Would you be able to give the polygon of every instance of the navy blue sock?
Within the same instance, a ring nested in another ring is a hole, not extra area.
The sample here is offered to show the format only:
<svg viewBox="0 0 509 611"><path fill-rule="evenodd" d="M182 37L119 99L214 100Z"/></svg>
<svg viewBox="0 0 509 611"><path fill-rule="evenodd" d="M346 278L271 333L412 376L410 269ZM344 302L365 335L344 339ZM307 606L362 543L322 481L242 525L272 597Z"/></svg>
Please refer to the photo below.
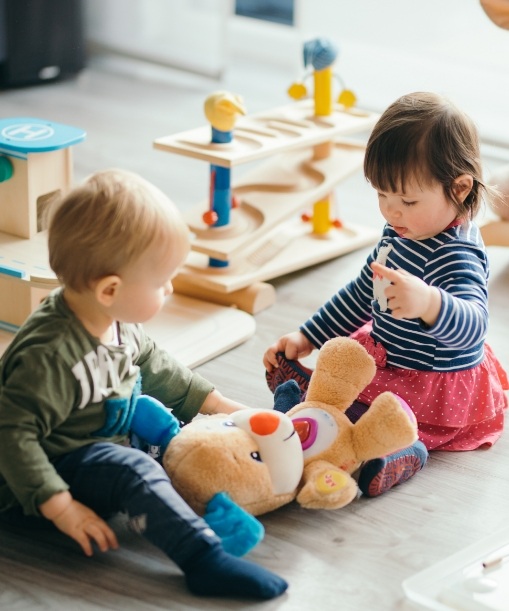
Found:
<svg viewBox="0 0 509 611"><path fill-rule="evenodd" d="M356 400L352 404L345 412L350 421L354 424L366 413L369 408L367 405Z"/></svg>
<svg viewBox="0 0 509 611"><path fill-rule="evenodd" d="M214 547L190 564L181 567L184 572L188 588L194 594L204 596L217 596L262 599L266 600L274 598L285 592L288 587L288 583L277 575L251 562L237 558L225 552L220 548Z"/></svg>
<svg viewBox="0 0 509 611"><path fill-rule="evenodd" d="M276 387L274 394L274 409L282 413L286 413L295 406L301 402L301 391L296 380L291 379Z"/></svg>

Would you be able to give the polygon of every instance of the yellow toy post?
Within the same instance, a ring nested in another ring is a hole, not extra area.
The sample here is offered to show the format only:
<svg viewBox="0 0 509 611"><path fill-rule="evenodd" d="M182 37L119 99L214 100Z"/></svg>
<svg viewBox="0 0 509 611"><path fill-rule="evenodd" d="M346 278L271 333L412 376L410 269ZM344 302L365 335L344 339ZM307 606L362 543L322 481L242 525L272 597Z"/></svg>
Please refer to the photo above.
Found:
<svg viewBox="0 0 509 611"><path fill-rule="evenodd" d="M314 92L315 112L315 116L329 116L332 112L333 108L332 91L332 68L330 66L320 70L315 70L314 75Z"/></svg>
<svg viewBox="0 0 509 611"><path fill-rule="evenodd" d="M305 64L313 65L316 99L304 100L248 115L239 96L225 91L215 91L205 101L206 125L182 132L163 136L155 140L154 147L160 150L192 158L210 164L209 198L183 214L193 236L190 253L174 282L175 292L257 313L274 302L275 288L264 281L319 263L375 241L379 236L378 230L332 219L330 213L335 186L362 167L365 146L350 135L372 129L378 117L374 112L350 108L354 95L342 93L345 104L335 101L333 63L338 52L328 42L306 45ZM257 161L255 167L233 180L234 167ZM297 83L290 89L294 98L307 96L304 83ZM314 207L311 223L303 223L300 216L303 211Z"/></svg>
<svg viewBox="0 0 509 611"><path fill-rule="evenodd" d="M324 117L329 116L334 112L333 83L333 77L336 76L342 85L342 89L337 100L346 110L356 104L356 95L350 90L346 89L340 77L333 72L332 66L338 55L338 48L327 39L318 38L306 42L303 49L304 67L312 66L314 83L314 111L315 117ZM331 212L333 200L332 193L313 204L313 215L302 214L303 221L312 221L313 233L317 235L325 235L333 228L339 228L343 225L339 219L333 219ZM332 142L324 142L315 146L313 150L313 158L317 160L329 157L331 153ZM288 91L289 95L295 99L299 99L307 95L307 90L304 82L300 81L291 85Z"/></svg>

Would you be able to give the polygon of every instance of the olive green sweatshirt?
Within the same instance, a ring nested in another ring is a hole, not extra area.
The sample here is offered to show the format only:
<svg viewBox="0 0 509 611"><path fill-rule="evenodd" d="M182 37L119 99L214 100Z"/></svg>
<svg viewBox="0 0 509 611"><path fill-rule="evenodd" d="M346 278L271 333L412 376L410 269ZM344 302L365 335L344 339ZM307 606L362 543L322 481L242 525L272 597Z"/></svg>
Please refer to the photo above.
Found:
<svg viewBox="0 0 509 611"><path fill-rule="evenodd" d="M39 515L38 507L56 493L67 490L68 486L54 470L52 459L85 445L100 441L125 442L135 386L141 374L142 392L156 398L172 410L178 419L188 422L194 417L214 386L179 363L150 339L140 325L118 323L118 343L111 345L102 344L86 330L66 304L61 289L56 289L20 329L0 361L0 512L20 503L26 514Z"/></svg>

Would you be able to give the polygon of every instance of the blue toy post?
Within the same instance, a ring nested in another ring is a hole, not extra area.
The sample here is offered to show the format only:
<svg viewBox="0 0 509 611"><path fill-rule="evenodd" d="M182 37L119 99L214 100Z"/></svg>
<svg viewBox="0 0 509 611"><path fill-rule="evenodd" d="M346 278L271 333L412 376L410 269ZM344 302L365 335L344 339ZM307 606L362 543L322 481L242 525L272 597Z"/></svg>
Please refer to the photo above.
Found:
<svg viewBox="0 0 509 611"><path fill-rule="evenodd" d="M232 195L231 190L231 169L211 164L210 169L210 209L204 215L204 222L213 221L209 224L213 227L221 227L230 224L230 216ZM212 127L212 135L211 142L220 144L229 143L233 140L233 132L229 131L223 132ZM211 257L208 264L212 267L227 267L229 262Z"/></svg>
<svg viewBox="0 0 509 611"><path fill-rule="evenodd" d="M211 226L218 227L228 225L230 222L231 198L231 169L211 164L211 208L215 213L215 221ZM212 137L211 142L223 144L232 142L233 138L233 131L223 132L212 127Z"/></svg>
<svg viewBox="0 0 509 611"><path fill-rule="evenodd" d="M230 144L233 139L233 128L238 114L246 114L241 98L225 91L217 91L206 98L204 106L205 114L211 126L211 143L219 145ZM203 222L211 227L223 227L230 224L230 212L232 207L231 176L230 168L220 166L211 163L210 170L209 208L203 215ZM228 261L209 257L209 267L228 267Z"/></svg>

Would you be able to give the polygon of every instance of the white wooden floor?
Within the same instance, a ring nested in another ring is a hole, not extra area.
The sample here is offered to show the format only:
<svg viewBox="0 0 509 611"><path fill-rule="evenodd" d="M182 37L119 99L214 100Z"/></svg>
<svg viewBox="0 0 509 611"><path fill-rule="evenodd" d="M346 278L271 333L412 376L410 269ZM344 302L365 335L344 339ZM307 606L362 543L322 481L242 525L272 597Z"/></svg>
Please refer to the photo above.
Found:
<svg viewBox="0 0 509 611"><path fill-rule="evenodd" d="M306 511L292 504L262 518L267 537L249 558L283 575L291 583L288 592L278 600L262 603L199 599L187 594L180 572L158 551L127 531L120 518L116 523L122 549L87 559L65 538L45 532L17 532L0 527L0 610L152 610L253 609L287 611L392 611L411 610L400 585L407 577L506 525L509 505L509 437L507 433L493 449L462 454L434 453L424 471L404 485L377 499L360 499L336 512ZM137 171L160 187L184 208L206 197L208 168L205 164L152 150L153 138L203 124L202 101L211 91L223 87L242 94L251 113L286 102L285 90L293 75L257 74L251 66L232 69L222 83L160 70L143 70L134 64L105 62L95 58L77 79L51 85L0 92L0 114L4 117L39 117L78 126L89 132L86 141L75 148L75 181L95 170L115 166ZM256 316L257 332L249 341L197 368L224 393L254 406L271 406L271 396L265 385L261 359L266 346L283 333L294 329L341 284L354 277L370 248L366 248L335 260L273 281L277 291L277 304ZM509 369L509 334L507 308L509 296L509 249L490 248L492 272L490 287L491 324L489 339L505 366ZM374 195L359 173L337 189L341 213L348 221L382 227ZM495 159L485 158L489 170L500 162Z"/></svg>

